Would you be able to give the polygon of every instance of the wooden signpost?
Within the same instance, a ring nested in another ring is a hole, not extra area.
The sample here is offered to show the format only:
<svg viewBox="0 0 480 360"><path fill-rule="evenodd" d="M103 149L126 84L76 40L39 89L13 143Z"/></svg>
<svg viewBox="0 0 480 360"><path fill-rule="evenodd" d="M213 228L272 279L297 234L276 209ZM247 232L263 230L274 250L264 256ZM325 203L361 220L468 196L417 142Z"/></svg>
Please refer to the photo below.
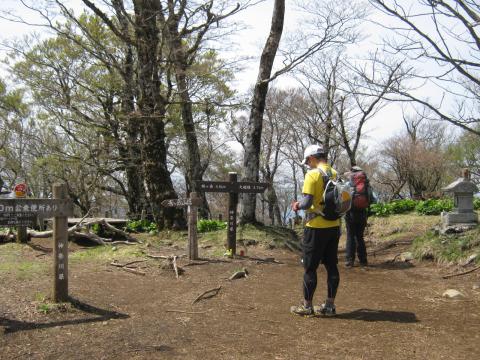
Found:
<svg viewBox="0 0 480 360"><path fill-rule="evenodd" d="M188 252L190 260L194 260L198 259L198 249L197 228L198 206L202 205L201 204L201 198L198 197L196 192L192 192L189 198L171 199L166 200L162 201L161 205L165 207L188 207Z"/></svg>
<svg viewBox="0 0 480 360"><path fill-rule="evenodd" d="M45 218L54 217L53 226L54 250L54 273L55 277L54 281L53 298L55 302L63 302L68 300L68 216L73 216L73 202L67 199L67 190L65 184L54 184L53 189L54 199L29 199L25 198L9 199L0 199L0 226L33 226L36 222L37 217Z"/></svg>
<svg viewBox="0 0 480 360"><path fill-rule="evenodd" d="M27 243L27 227L26 225L18 224L17 227L17 238L16 236L17 243ZM15 184L14 190L15 198L26 198L27 194L27 185L24 183L20 183L16 185Z"/></svg>
<svg viewBox="0 0 480 360"><path fill-rule="evenodd" d="M199 181L197 182L200 189L205 192L225 192L229 193L228 218L227 249L232 251L232 255L236 255L236 217L238 202L238 193L263 193L268 186L268 183L242 182L237 182L237 173L233 172L229 172L229 182L207 181Z"/></svg>

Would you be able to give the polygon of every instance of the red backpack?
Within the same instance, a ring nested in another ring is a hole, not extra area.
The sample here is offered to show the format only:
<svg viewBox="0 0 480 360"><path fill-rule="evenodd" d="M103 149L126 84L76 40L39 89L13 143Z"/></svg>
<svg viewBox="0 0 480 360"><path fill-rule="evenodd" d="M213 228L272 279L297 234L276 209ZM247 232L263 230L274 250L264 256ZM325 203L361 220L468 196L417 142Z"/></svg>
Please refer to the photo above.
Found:
<svg viewBox="0 0 480 360"><path fill-rule="evenodd" d="M365 172L361 171L356 171L351 174L351 185L354 189L353 193L352 208L355 209L364 209L368 208L369 204L368 189L368 180Z"/></svg>

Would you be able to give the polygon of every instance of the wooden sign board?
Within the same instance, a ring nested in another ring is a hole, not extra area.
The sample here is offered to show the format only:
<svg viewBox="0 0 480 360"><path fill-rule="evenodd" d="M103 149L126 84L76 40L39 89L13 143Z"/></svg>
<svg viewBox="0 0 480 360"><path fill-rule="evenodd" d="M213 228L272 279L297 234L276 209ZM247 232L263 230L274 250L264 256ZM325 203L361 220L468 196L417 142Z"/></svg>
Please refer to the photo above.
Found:
<svg viewBox="0 0 480 360"><path fill-rule="evenodd" d="M268 187L268 183L242 182L230 182L208 181L197 181L198 185L200 189L205 192L222 192L245 193L263 193L266 189Z"/></svg>
<svg viewBox="0 0 480 360"><path fill-rule="evenodd" d="M198 259L198 250L197 227L197 220L198 212L197 207L202 206L202 199L198 197L196 192L192 192L189 198L171 199L167 199L161 202L161 205L165 207L188 207L188 252L190 260L194 260Z"/></svg>
<svg viewBox="0 0 480 360"><path fill-rule="evenodd" d="M37 216L42 218L59 217L67 217L73 215L73 203L71 200L63 199L0 199L0 216L7 217L6 214L10 215L9 217L22 217Z"/></svg>
<svg viewBox="0 0 480 360"><path fill-rule="evenodd" d="M202 192L224 192L229 193L228 220L227 245L234 255L236 252L236 217L238 201L238 193L263 193L267 188L269 183L243 182L237 182L237 173L231 172L229 175L229 181L225 181L221 182L217 181L197 181L197 185Z"/></svg>
<svg viewBox="0 0 480 360"><path fill-rule="evenodd" d="M0 213L0 226L10 227L21 226L31 227L36 223L37 219L37 215L33 213Z"/></svg>
<svg viewBox="0 0 480 360"><path fill-rule="evenodd" d="M235 184L230 182L210 181L197 181L200 190L204 192L234 192L236 188Z"/></svg>
<svg viewBox="0 0 480 360"><path fill-rule="evenodd" d="M161 205L165 207L176 207L195 206L200 206L201 204L201 199L199 198L193 198L195 199L189 198L182 198L178 199L169 199L162 201Z"/></svg>
<svg viewBox="0 0 480 360"><path fill-rule="evenodd" d="M235 192L244 193L262 193L267 189L268 185L268 183L264 183L246 182L240 182L236 183L237 187L237 191Z"/></svg>

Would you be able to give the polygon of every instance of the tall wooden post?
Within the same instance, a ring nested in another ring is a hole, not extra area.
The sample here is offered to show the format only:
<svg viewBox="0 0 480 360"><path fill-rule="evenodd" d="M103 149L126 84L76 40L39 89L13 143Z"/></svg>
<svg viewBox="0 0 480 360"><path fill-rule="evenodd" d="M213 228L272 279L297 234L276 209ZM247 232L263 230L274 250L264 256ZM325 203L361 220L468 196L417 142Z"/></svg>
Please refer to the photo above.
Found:
<svg viewBox="0 0 480 360"><path fill-rule="evenodd" d="M27 243L28 238L27 233L27 227L25 226L17 226L17 243Z"/></svg>
<svg viewBox="0 0 480 360"><path fill-rule="evenodd" d="M17 226L16 242L19 243L27 243L28 239L27 232L27 226ZM15 187L15 198L25 198L27 195L27 189L25 184L20 184ZM25 192L20 191L20 192L17 191L17 187L22 185L26 187L25 188L21 187L22 191L24 188Z"/></svg>
<svg viewBox="0 0 480 360"><path fill-rule="evenodd" d="M192 205L188 206L188 237L189 241L188 250L190 260L194 260L198 259L198 249L197 226L198 206L197 204L199 200L196 192L191 192L190 197Z"/></svg>
<svg viewBox="0 0 480 360"><path fill-rule="evenodd" d="M236 221L238 198L238 193L231 191L229 194L229 199L228 222L227 245L227 250L231 250L232 255L236 255ZM237 172L229 172L229 181L233 186L237 181Z"/></svg>
<svg viewBox="0 0 480 360"><path fill-rule="evenodd" d="M68 300L68 220L67 216L55 216L53 222L53 227L54 249L53 253L54 257L54 273L55 277L53 293L53 300L56 302L64 302ZM59 183L53 185L53 195L55 199L67 199L67 189L65 184L57 184Z"/></svg>

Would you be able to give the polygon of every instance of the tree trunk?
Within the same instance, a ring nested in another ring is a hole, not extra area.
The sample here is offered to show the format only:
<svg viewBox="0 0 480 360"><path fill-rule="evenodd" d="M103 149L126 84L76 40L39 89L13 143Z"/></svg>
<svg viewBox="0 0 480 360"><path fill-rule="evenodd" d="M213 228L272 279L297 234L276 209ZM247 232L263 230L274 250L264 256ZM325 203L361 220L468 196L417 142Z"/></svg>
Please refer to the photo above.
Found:
<svg viewBox="0 0 480 360"><path fill-rule="evenodd" d="M157 25L157 18L160 10L158 1L154 0L134 0L136 45L138 53L138 79L139 95L138 104L140 115L137 119L143 124L143 137L142 160L145 177L153 218L159 230L172 227L174 223L182 217L182 212L175 208L162 208L161 203L164 199L177 198L167 166L167 152L165 140L166 136L164 126L164 121L166 110L166 101L160 93L161 84L160 83L157 57L159 42L159 31Z"/></svg>
<svg viewBox="0 0 480 360"><path fill-rule="evenodd" d="M134 111L134 100L133 57L133 53L130 45L127 45L123 74L124 82L124 87L122 93L122 100L121 109L122 113L125 117L125 124L127 136L125 144L125 148L121 156L124 163L128 189L126 197L129 207L129 217L135 219L140 219L143 210L147 211L148 207L144 184L145 176L141 164L141 147L138 140L141 136L141 129L137 119L131 118ZM128 23L125 30L128 31Z"/></svg>
<svg viewBox="0 0 480 360"><path fill-rule="evenodd" d="M188 152L187 187L190 191L197 192L202 199L202 204L198 209L200 217L207 218L210 212L208 206L205 194L196 184L196 180L202 180L205 169L202 166L199 147L193 119L193 113L186 73L188 60L182 40L178 32L178 21L174 18L169 20L168 31L169 41L174 65L177 88L180 97L181 111L183 124Z"/></svg>
<svg viewBox="0 0 480 360"><path fill-rule="evenodd" d="M254 91L245 145L244 164L244 181L259 182L259 161L263 120L267 92L269 84L268 80L270 77L274 61L281 37L283 29L285 10L285 0L275 0L271 26L270 33L264 48L260 61L259 72ZM256 194L243 194L242 201L242 212L240 218L242 224L256 222Z"/></svg>

